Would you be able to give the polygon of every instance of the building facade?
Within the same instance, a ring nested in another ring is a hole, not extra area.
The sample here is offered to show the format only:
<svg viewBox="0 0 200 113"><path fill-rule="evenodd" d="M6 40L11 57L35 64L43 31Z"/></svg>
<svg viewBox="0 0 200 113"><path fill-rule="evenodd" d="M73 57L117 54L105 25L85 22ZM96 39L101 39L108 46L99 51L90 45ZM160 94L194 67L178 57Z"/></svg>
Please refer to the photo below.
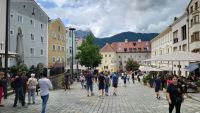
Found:
<svg viewBox="0 0 200 113"><path fill-rule="evenodd" d="M49 28L48 36L49 40L48 38L48 65L49 69L51 67L56 67L63 68L63 70L66 65L66 53L65 55L66 47L66 30L64 25L60 18L57 19L49 21L48 30Z"/></svg>
<svg viewBox="0 0 200 113"><path fill-rule="evenodd" d="M192 52L200 53L200 1L198 0L191 0L187 8L188 18L189 34L189 38L190 38L189 42L190 46L189 50Z"/></svg>
<svg viewBox="0 0 200 113"><path fill-rule="evenodd" d="M151 49L150 42L142 41L140 40L132 42L128 42L128 40L125 40L125 42L115 42L111 44L112 45L106 44L101 50L101 54L103 55L102 64L99 66L101 71L102 70L108 69L110 72L122 70L125 71L126 69L125 67L128 60L128 59L132 59L136 61L141 64L143 60L150 58L151 54ZM113 49L110 49L111 48Z"/></svg>
<svg viewBox="0 0 200 113"><path fill-rule="evenodd" d="M40 63L44 64L47 68L48 64L48 36L47 38L48 32L48 20L49 20L48 16L39 6L35 1L21 0L19 1L11 1L10 6L10 31L9 46L9 50L13 52L21 51L20 53L22 57L24 63L29 67L33 66L32 65L36 66L39 62ZM17 60L13 59L10 66L15 65L16 65L16 61ZM19 34L20 36L20 45L17 41ZM16 50L16 48L20 48L24 48L20 50Z"/></svg>
<svg viewBox="0 0 200 113"><path fill-rule="evenodd" d="M178 18L175 18L174 24L173 22L172 25L172 29L173 45L173 52L180 51L188 51L189 49L189 45L188 30L187 17L187 13L184 13L183 15ZM189 65L189 62L180 62L180 65L178 61L175 62L173 62L173 67L174 67L173 71L178 75L179 67L178 69L179 65L182 70L180 70L180 75L185 76L187 75L187 71L186 71L183 69Z"/></svg>

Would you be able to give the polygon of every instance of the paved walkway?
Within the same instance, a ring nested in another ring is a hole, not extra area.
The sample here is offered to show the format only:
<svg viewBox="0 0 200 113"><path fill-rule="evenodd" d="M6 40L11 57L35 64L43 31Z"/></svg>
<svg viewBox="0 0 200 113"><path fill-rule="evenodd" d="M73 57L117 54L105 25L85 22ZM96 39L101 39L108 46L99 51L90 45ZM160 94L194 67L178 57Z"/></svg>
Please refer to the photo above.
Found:
<svg viewBox="0 0 200 113"><path fill-rule="evenodd" d="M133 84L131 83L126 86L128 87L124 87L120 78L120 82L118 90L118 96L111 96L111 95L106 97L100 98L97 93L97 86L95 83L95 96L89 97L86 96L86 90L81 88L79 83L74 83L71 90L70 91L58 90L54 90L50 92L50 96L47 107L47 113L168 113L168 105L165 99L165 95L163 92L161 100L157 100L155 97L155 94L153 89L143 85L139 83ZM0 109L0 113L40 113L41 111L41 100L39 96L36 97L36 104L34 105L30 105L26 108L20 107L22 106L18 104L17 108L13 108L12 106L14 98L14 94L8 97L8 98L5 102L5 107L1 107ZM200 103L194 100L187 98L182 105L181 113L200 113Z"/></svg>

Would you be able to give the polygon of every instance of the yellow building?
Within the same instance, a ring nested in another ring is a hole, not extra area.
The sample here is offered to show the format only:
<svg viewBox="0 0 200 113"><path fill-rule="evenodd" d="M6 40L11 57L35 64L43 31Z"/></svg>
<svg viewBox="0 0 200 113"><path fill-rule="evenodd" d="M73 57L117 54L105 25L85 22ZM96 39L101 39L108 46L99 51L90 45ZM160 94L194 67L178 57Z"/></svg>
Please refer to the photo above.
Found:
<svg viewBox="0 0 200 113"><path fill-rule="evenodd" d="M103 71L106 70L111 72L115 72L118 71L117 59L117 55L114 49L107 43L100 51L101 54L103 58L102 59L101 65L99 67L99 71Z"/></svg>
<svg viewBox="0 0 200 113"><path fill-rule="evenodd" d="M53 20L52 19L49 23L48 28L49 32L48 30L48 65L49 69L51 67L65 67L65 62L66 56L65 52L66 48L66 31L65 27L60 18L57 19Z"/></svg>

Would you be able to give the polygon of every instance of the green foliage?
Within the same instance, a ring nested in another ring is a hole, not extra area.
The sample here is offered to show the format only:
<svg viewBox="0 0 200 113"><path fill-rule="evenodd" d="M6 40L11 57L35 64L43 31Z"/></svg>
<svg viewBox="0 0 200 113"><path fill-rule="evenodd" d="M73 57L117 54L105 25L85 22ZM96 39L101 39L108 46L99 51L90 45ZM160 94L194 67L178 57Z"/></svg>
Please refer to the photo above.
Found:
<svg viewBox="0 0 200 113"><path fill-rule="evenodd" d="M87 67L92 67L90 68L97 67L101 62L102 57L101 55L99 51L100 51L100 48L96 45L94 45L94 41L95 37L91 34L86 37L86 40L83 41L81 45L78 49L79 51L76 57L76 59L78 59L79 60L81 65L85 65Z"/></svg>
<svg viewBox="0 0 200 113"><path fill-rule="evenodd" d="M13 65L10 69L10 72L15 75L16 75L18 70L17 66Z"/></svg>
<svg viewBox="0 0 200 113"><path fill-rule="evenodd" d="M146 85L148 81L146 77L142 77L144 78L142 79L144 84L145 85Z"/></svg>
<svg viewBox="0 0 200 113"><path fill-rule="evenodd" d="M200 87L200 81L199 79L196 83L197 86Z"/></svg>
<svg viewBox="0 0 200 113"><path fill-rule="evenodd" d="M128 59L126 66L126 70L129 71L134 71L138 70L139 66L140 66L138 62L133 60L134 59Z"/></svg>
<svg viewBox="0 0 200 113"><path fill-rule="evenodd" d="M26 72L26 74L29 70L26 64L20 64L18 68L18 71L22 72Z"/></svg>
<svg viewBox="0 0 200 113"><path fill-rule="evenodd" d="M35 71L37 72L35 72L37 76L41 76L39 75L43 72L44 66L44 64L43 63L39 63L38 62L37 67Z"/></svg>

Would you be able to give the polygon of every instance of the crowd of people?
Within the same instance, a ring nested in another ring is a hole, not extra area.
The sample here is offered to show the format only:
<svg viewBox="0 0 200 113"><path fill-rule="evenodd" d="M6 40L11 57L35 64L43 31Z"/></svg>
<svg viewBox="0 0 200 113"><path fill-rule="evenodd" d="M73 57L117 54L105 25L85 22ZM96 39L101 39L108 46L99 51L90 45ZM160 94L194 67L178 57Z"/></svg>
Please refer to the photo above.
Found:
<svg viewBox="0 0 200 113"><path fill-rule="evenodd" d="M23 107L27 107L26 105L34 104L36 103L35 98L35 94L37 90L38 92L37 88L40 87L40 94L42 101L42 108L41 113L45 113L46 105L48 100L49 94L49 90L53 88L52 85L51 81L47 78L47 70L44 70L42 74L41 72L40 78L41 77L39 80L35 78L35 74L33 73L32 73L29 75L28 76L25 72L19 71L18 70L17 74L12 76L11 79L11 86L14 92L15 96L13 106L14 108L18 106L17 105L19 102ZM7 84L3 82L4 76L4 72L0 72L0 106L3 107L5 107L4 106L1 101L3 96L4 89L4 85ZM28 103L26 103L26 95L28 92ZM32 102L31 100L32 97Z"/></svg>

